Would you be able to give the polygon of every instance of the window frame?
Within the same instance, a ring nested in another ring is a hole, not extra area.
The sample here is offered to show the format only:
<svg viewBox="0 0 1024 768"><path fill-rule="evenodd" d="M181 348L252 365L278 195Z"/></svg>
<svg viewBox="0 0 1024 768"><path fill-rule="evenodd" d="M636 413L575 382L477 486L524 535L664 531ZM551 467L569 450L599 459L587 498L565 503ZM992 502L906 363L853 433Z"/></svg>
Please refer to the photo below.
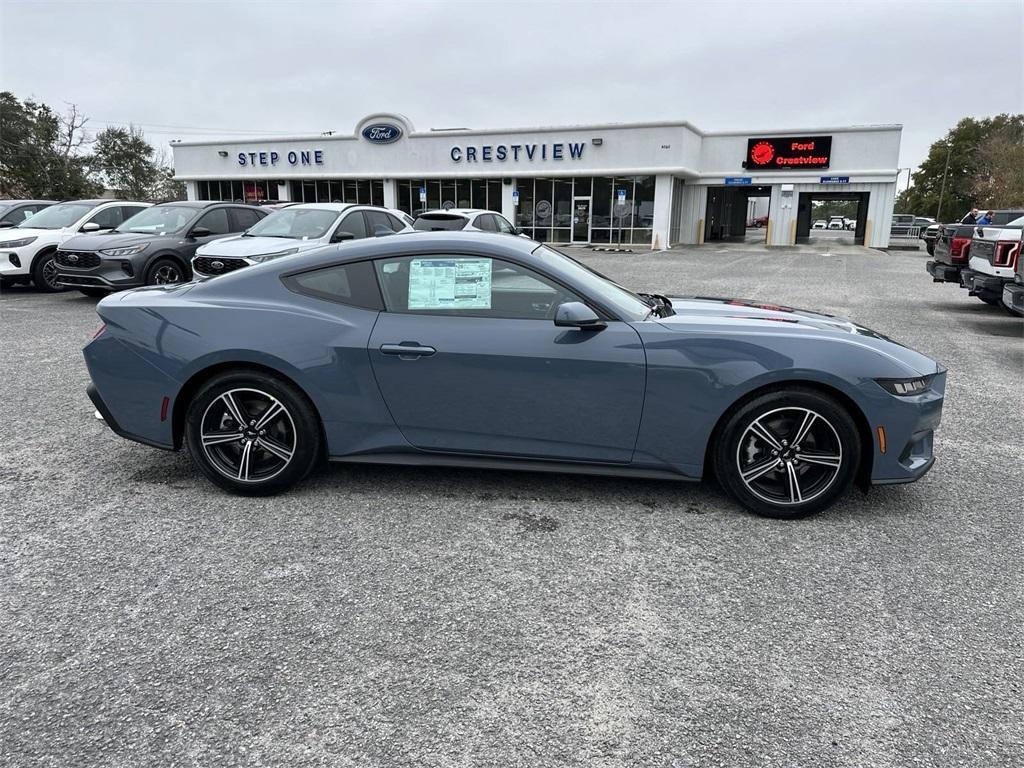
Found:
<svg viewBox="0 0 1024 768"><path fill-rule="evenodd" d="M194 224L190 227L190 231L199 228L211 229L204 226L202 222L208 217L220 212L224 213L227 231L222 233L211 231L211 236L220 236L232 234L232 220L228 210L228 206L218 206L203 211Z"/></svg>
<svg viewBox="0 0 1024 768"><path fill-rule="evenodd" d="M237 232L243 232L263 219L266 214L260 215L259 209L251 207L239 206L229 206L227 210L229 218L229 224L232 233ZM242 222L238 219L238 215L243 212L250 214L254 217L253 223L246 226L242 226Z"/></svg>

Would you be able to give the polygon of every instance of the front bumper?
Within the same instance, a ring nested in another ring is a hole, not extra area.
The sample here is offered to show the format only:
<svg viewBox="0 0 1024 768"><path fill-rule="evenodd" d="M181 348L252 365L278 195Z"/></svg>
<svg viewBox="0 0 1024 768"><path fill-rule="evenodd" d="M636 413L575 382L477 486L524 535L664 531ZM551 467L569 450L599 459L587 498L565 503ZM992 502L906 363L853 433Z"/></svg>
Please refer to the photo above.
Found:
<svg viewBox="0 0 1024 768"><path fill-rule="evenodd" d="M930 260L926 262L926 270L932 277L934 282L949 282L960 283L960 275L962 268L936 261Z"/></svg>
<svg viewBox="0 0 1024 768"><path fill-rule="evenodd" d="M123 290L144 285L142 270L144 259L137 263L131 258L120 259L101 257L96 254L74 254L80 257L87 256L96 261L95 265L84 267L77 267L67 262L67 254L59 250L56 259L58 271L57 283L72 288L90 287L107 289L112 291Z"/></svg>
<svg viewBox="0 0 1024 768"><path fill-rule="evenodd" d="M1004 287L1009 281L1001 277L978 272L970 269L962 269L960 278L961 286L969 290L969 295L993 301L1001 301Z"/></svg>
<svg viewBox="0 0 1024 768"><path fill-rule="evenodd" d="M26 254L22 254L17 250L10 249L8 250L0 250L0 277L7 278L23 277L28 276L31 263L31 257Z"/></svg>
<svg viewBox="0 0 1024 768"><path fill-rule="evenodd" d="M867 415L871 421L874 441L874 458L871 475L871 483L877 485L909 483L919 479L931 469L935 460L933 453L934 433L941 421L947 372L943 368L933 378L929 389L917 395L904 397L893 396L886 392L884 398L873 397L880 407ZM886 438L885 452L883 453L878 427L883 427Z"/></svg>
<svg viewBox="0 0 1024 768"><path fill-rule="evenodd" d="M1024 284L1008 283L1003 286L1002 300L1003 304L1012 311L1020 315L1024 315Z"/></svg>

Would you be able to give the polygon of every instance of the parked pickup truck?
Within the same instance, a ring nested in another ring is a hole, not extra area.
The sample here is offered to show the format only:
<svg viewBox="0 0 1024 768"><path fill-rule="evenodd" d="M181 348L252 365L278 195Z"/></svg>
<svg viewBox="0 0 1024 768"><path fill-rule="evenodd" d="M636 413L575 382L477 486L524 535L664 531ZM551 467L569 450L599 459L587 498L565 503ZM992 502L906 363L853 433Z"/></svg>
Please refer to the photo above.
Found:
<svg viewBox="0 0 1024 768"><path fill-rule="evenodd" d="M1024 259L1019 251L1018 254L1013 281L1004 285L1002 301L1006 309L1012 313L1020 316L1024 316Z"/></svg>
<svg viewBox="0 0 1024 768"><path fill-rule="evenodd" d="M989 304L998 305L1002 302L1004 286L1013 282L1015 268L1020 255L1024 226L1024 215L1001 226L976 226L969 253L969 266L962 269L960 274L961 284L970 294Z"/></svg>
<svg viewBox="0 0 1024 768"><path fill-rule="evenodd" d="M926 269L932 277L934 282L951 282L960 284L960 271L967 266L972 239L975 228L973 224L948 224L941 227L936 238L933 251L934 259L926 262Z"/></svg>

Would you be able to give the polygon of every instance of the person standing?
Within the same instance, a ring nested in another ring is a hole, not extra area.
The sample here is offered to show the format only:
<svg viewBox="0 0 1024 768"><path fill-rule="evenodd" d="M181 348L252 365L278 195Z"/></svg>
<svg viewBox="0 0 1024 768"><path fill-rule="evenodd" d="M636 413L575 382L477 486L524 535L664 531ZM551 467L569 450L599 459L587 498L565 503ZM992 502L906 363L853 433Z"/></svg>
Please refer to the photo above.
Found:
<svg viewBox="0 0 1024 768"><path fill-rule="evenodd" d="M977 221L977 217L979 212L977 208L972 208L963 218L960 223L963 224L975 224Z"/></svg>
<svg viewBox="0 0 1024 768"><path fill-rule="evenodd" d="M992 222L993 211L988 211L978 219L976 223L979 226L990 225Z"/></svg>

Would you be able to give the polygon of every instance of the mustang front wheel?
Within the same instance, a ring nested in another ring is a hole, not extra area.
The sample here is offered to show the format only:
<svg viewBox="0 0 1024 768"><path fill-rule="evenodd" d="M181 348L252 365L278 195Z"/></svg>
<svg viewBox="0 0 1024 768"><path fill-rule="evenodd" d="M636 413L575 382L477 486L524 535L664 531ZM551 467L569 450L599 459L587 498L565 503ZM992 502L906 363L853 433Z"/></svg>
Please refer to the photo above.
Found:
<svg viewBox="0 0 1024 768"><path fill-rule="evenodd" d="M815 391L801 388L768 393L744 405L730 417L715 448L715 471L721 482L745 507L763 516L790 519L811 515L826 508L850 486L860 458L860 443L854 422L845 409L833 399Z"/></svg>
<svg viewBox="0 0 1024 768"><path fill-rule="evenodd" d="M303 479L314 467L321 450L320 428L315 411L303 394L285 382L263 373L253 371L223 374L214 378L202 387L190 404L186 416L186 441L190 455L206 476L219 486L242 495L269 495L280 491Z"/></svg>

